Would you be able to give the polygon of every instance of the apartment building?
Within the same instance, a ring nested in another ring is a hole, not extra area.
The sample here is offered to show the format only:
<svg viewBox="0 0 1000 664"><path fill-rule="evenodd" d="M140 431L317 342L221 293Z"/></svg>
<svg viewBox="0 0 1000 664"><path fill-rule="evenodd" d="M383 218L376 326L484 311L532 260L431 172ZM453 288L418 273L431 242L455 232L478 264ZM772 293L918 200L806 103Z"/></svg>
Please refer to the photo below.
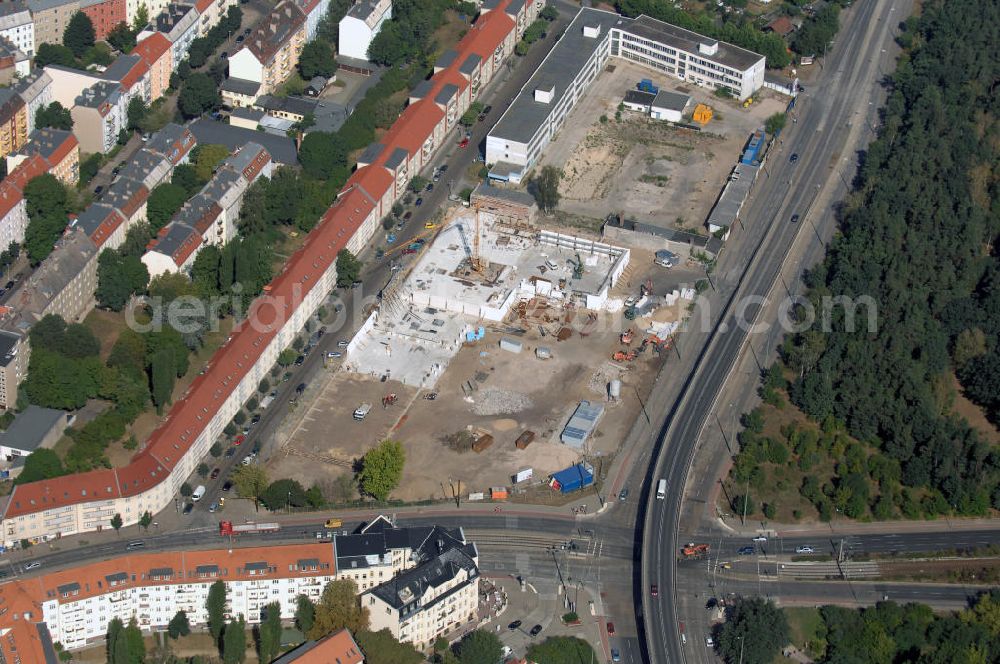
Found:
<svg viewBox="0 0 1000 664"><path fill-rule="evenodd" d="M584 7L488 135L486 145L486 162L491 165L490 178L518 184L535 164L570 112L611 57L621 57L644 65L683 81L715 89L725 87L742 100L763 86L765 58L760 55L662 22L647 16L630 19L611 12Z"/></svg>
<svg viewBox="0 0 1000 664"><path fill-rule="evenodd" d="M353 556L345 563L370 558L375 561L380 556L399 556L402 560L402 569L393 573L391 578L361 592L362 606L369 609L371 630L388 629L399 641L412 643L418 650L430 647L437 638L475 620L478 603L478 552L474 543L467 542L461 529L451 530L437 527L397 529L377 520L367 527L372 530L362 533L350 547ZM340 578L351 575L351 570L339 567L347 543L337 543L338 536L335 540ZM380 554L380 533L389 547L388 554Z"/></svg>
<svg viewBox="0 0 1000 664"><path fill-rule="evenodd" d="M129 100L134 97L139 97L147 104L151 103L153 99L151 83L148 73L148 66L138 52L134 51L132 53L119 56L105 70L102 75L102 80L120 84L123 95Z"/></svg>
<svg viewBox="0 0 1000 664"><path fill-rule="evenodd" d="M87 153L108 153L115 147L120 133L127 127L127 111L128 97L117 82L100 81L77 97L71 109L71 116L74 122L73 130L79 141L81 150Z"/></svg>
<svg viewBox="0 0 1000 664"><path fill-rule="evenodd" d="M53 100L53 79L43 70L36 70L35 72L23 77L15 83L14 89L25 102L26 108L29 136L35 129L35 119L38 109L44 106L48 106Z"/></svg>
<svg viewBox="0 0 1000 664"><path fill-rule="evenodd" d="M0 158L19 150L26 144L28 136L28 128L27 107L24 101L13 88L0 88Z"/></svg>
<svg viewBox="0 0 1000 664"><path fill-rule="evenodd" d="M365 660L363 653L348 630L342 629L322 639L305 643L275 660L272 664L364 664Z"/></svg>
<svg viewBox="0 0 1000 664"><path fill-rule="evenodd" d="M329 10L330 0L295 0L305 17L306 42L316 38L320 21L325 17Z"/></svg>
<svg viewBox="0 0 1000 664"><path fill-rule="evenodd" d="M109 248L118 249L124 242L128 231L137 223L146 219L147 203L150 191L143 183L129 176L123 176L111 184L99 203L91 204L91 208L101 205L113 209L117 214L117 220L114 215L105 218L114 224L103 224L98 227L84 225L83 214L77 222L88 234L99 249Z"/></svg>
<svg viewBox="0 0 1000 664"><path fill-rule="evenodd" d="M144 149L153 153L160 155L168 160L172 167L189 161L190 153L197 144L197 140L193 133L187 128L174 123L170 123L154 134L146 143Z"/></svg>
<svg viewBox="0 0 1000 664"><path fill-rule="evenodd" d="M19 370L20 365L17 361L16 355L20 348L21 337L17 334L0 329L0 408L7 410L16 407L17 389L23 377Z"/></svg>
<svg viewBox="0 0 1000 664"><path fill-rule="evenodd" d="M49 128L44 128L32 132L26 145L15 154L8 156L8 169L12 171L34 155L41 157L48 166L48 171L67 186L76 186L79 181L79 144L72 132Z"/></svg>
<svg viewBox="0 0 1000 664"><path fill-rule="evenodd" d="M32 155L18 163L0 185L0 246L7 248L12 242L23 243L25 233L28 221L23 192L24 186L32 179L50 170L50 165L43 157L36 155Z"/></svg>
<svg viewBox="0 0 1000 664"><path fill-rule="evenodd" d="M8 427L0 433L0 468L8 472L10 477L16 477L23 468L26 457L37 449L50 448L61 438L66 427L70 425L72 418L66 411L30 405L17 414ZM2 371L0 371L0 380L2 380Z"/></svg>
<svg viewBox="0 0 1000 664"><path fill-rule="evenodd" d="M195 6L190 4L170 3L160 13L153 17L148 27L138 34L138 39L145 39L155 34L159 34L167 39L170 45L171 55L171 61L175 67L187 57L192 41L200 35L199 30L201 18Z"/></svg>
<svg viewBox="0 0 1000 664"><path fill-rule="evenodd" d="M230 7L238 6L238 0L195 0L194 4L199 14L199 18L197 32L197 36L204 36L226 16Z"/></svg>
<svg viewBox="0 0 1000 664"><path fill-rule="evenodd" d="M96 40L105 40L111 31L117 26L126 21L126 0L79 0L79 9L90 19L95 31Z"/></svg>
<svg viewBox="0 0 1000 664"><path fill-rule="evenodd" d="M392 0L359 0L349 10L339 23L338 51L340 55L367 61L368 57L368 49L372 41L381 29L384 23L392 18Z"/></svg>
<svg viewBox="0 0 1000 664"><path fill-rule="evenodd" d="M294 0L282 0L257 26L247 38L242 48L229 58L229 78L221 86L224 101L234 108L245 104L245 97L271 93L278 90L295 69L306 40L306 17Z"/></svg>
<svg viewBox="0 0 1000 664"><path fill-rule="evenodd" d="M30 10L34 25L34 37L36 45L44 43L57 44L62 44L64 32L71 18L80 8L80 0L24 0Z"/></svg>
<svg viewBox="0 0 1000 664"><path fill-rule="evenodd" d="M6 39L0 36L0 85L4 86L8 86L20 78L26 76L30 73L30 58Z"/></svg>
<svg viewBox="0 0 1000 664"><path fill-rule="evenodd" d="M132 54L139 56L146 71L140 75L145 77L148 84L149 101L153 101L165 95L170 83L170 77L174 64L172 45L164 35L155 33L138 42Z"/></svg>
<svg viewBox="0 0 1000 664"><path fill-rule="evenodd" d="M260 176L269 177L273 169L273 162L267 150L258 144L250 143L225 160L202 190L185 204L173 218L148 245L142 259L152 277L169 272L185 272L189 270L202 247L209 245L221 246L235 238L237 224L245 193L251 184Z"/></svg>
<svg viewBox="0 0 1000 664"><path fill-rule="evenodd" d="M36 51L35 30L35 25L28 7L22 0L14 0L0 3L0 38L6 39L16 49L20 51L30 58L34 57Z"/></svg>
<svg viewBox="0 0 1000 664"><path fill-rule="evenodd" d="M169 4L169 0L125 0L126 21L130 26L135 24L137 16L139 15L141 9L145 7L147 19L151 19L161 12Z"/></svg>
<svg viewBox="0 0 1000 664"><path fill-rule="evenodd" d="M51 537L94 530L115 513L121 513L125 524L134 524L145 510L155 513L173 504L176 493L238 410L255 393L260 381L336 285L336 253L345 248L358 255L381 228L380 221L406 190L399 172L417 173L427 165L441 146L454 140L447 135L448 115L465 112L461 105L474 98L509 58L518 37L517 24L508 12L510 0L502 0L495 8L481 15L458 44L452 62L436 72L424 98L408 107L361 164L295 255L250 307L247 320L238 325L182 399L176 402L144 447L125 467L18 485L3 509L0 530L6 543L25 538L38 541ZM134 159L169 176L169 161L141 149ZM447 84L459 89L448 97L453 107L434 101ZM142 180L151 189L157 178L150 169ZM520 5L516 13L537 11L538 4ZM253 135L257 133L226 126L227 130Z"/></svg>

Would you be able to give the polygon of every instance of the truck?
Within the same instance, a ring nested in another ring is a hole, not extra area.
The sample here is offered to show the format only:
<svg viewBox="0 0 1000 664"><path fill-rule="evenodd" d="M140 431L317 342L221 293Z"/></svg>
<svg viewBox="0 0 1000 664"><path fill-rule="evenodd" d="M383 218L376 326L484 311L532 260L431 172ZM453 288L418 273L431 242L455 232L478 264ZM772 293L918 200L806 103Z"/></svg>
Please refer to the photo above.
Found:
<svg viewBox="0 0 1000 664"><path fill-rule="evenodd" d="M261 533L276 532L280 530L280 524L276 523L248 523L235 525L230 521L220 521L219 530L221 536L235 536L243 534L254 534Z"/></svg>
<svg viewBox="0 0 1000 664"><path fill-rule="evenodd" d="M353 412L353 418L358 421L364 420L372 408L371 404L367 403L363 403Z"/></svg>
<svg viewBox="0 0 1000 664"><path fill-rule="evenodd" d="M594 480L594 467L590 463L579 463L557 472L550 476L549 486L565 494L584 488L593 484Z"/></svg>
<svg viewBox="0 0 1000 664"><path fill-rule="evenodd" d="M694 559L703 558L709 555L710 551L710 545L702 543L698 544L694 543L688 543L680 550L685 559Z"/></svg>
<svg viewBox="0 0 1000 664"><path fill-rule="evenodd" d="M661 500L665 499L666 493L666 488L667 484L666 479L661 478L658 483L656 499Z"/></svg>
<svg viewBox="0 0 1000 664"><path fill-rule="evenodd" d="M192 501L197 502L203 497L206 492L206 487L203 485L198 485L193 492L191 496Z"/></svg>
<svg viewBox="0 0 1000 664"><path fill-rule="evenodd" d="M266 395L260 402L259 406L260 410L264 410L273 402L275 397L270 394Z"/></svg>

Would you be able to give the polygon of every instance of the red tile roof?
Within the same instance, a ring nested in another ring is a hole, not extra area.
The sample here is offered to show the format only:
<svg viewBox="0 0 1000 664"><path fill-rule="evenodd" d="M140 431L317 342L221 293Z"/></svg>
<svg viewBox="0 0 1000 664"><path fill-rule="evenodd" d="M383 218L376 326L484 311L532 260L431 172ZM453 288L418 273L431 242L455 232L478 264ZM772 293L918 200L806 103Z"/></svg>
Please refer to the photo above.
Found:
<svg viewBox="0 0 1000 664"><path fill-rule="evenodd" d="M316 642L310 642L289 653L290 661L296 664L363 664L364 658L361 650L350 633L347 629L343 629Z"/></svg>
<svg viewBox="0 0 1000 664"><path fill-rule="evenodd" d="M50 166L46 160L37 154L32 154L8 175L0 185L0 219L6 217L17 205L23 198L23 189L27 182L44 173L48 172ZM76 140L74 136L74 144Z"/></svg>
<svg viewBox="0 0 1000 664"><path fill-rule="evenodd" d="M115 232L121 225L125 223L125 219L116 209L110 209L108 214L97 227L88 235L97 247L101 247L113 236Z"/></svg>
<svg viewBox="0 0 1000 664"><path fill-rule="evenodd" d="M149 65L145 60L140 58L119 81L123 89L127 91L131 89L149 70Z"/></svg>
<svg viewBox="0 0 1000 664"><path fill-rule="evenodd" d="M232 333L228 341L215 353L203 373L194 380L183 397L172 406L167 416L129 465L116 471L100 471L19 485L12 496L6 513L7 517L33 512L58 504L84 502L89 499L79 493L85 489L107 485L123 495L134 495L163 481L200 434L301 302L303 297L319 280L392 185L392 178L382 165L398 146L414 156L445 115L432 100L446 83L457 84L458 69L469 54L475 53L487 60L516 26L503 11L509 1L504 0L496 10L481 16L455 49L461 54L451 65L433 78L434 84L426 98L408 107L383 138L385 148L373 164L360 169L352 176L334 204L328 209L301 249L289 259L282 271L252 304L247 317ZM301 13L294 3L284 2L274 9L291 6ZM181 265L186 257L174 257ZM39 501L44 496L48 504Z"/></svg>
<svg viewBox="0 0 1000 664"><path fill-rule="evenodd" d="M170 51L171 45L170 41L161 33L157 32L139 42L133 50L132 53L140 56L147 67L151 67L166 53Z"/></svg>

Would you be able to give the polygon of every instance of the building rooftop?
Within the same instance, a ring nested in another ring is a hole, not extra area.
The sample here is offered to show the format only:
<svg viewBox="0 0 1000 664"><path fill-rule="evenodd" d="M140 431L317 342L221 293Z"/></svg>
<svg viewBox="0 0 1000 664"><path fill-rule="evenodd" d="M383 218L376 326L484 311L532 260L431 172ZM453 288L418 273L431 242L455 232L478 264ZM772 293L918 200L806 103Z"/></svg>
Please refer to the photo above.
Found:
<svg viewBox="0 0 1000 664"><path fill-rule="evenodd" d="M147 249L170 257L177 266L181 266L202 243L202 235L192 227L185 224L172 222L163 228L155 239L147 245ZM183 210L177 214L183 214Z"/></svg>
<svg viewBox="0 0 1000 664"><path fill-rule="evenodd" d="M272 664L364 664L364 655L349 631L342 629L318 641L312 640L306 642L275 660Z"/></svg>
<svg viewBox="0 0 1000 664"><path fill-rule="evenodd" d="M348 11L346 16L360 20L370 25L374 25L385 9L391 6L391 2L384 2L384 0L360 0L352 5Z"/></svg>
<svg viewBox="0 0 1000 664"><path fill-rule="evenodd" d="M624 102L632 104L649 106L652 103L656 96L655 94L649 92L637 90L628 90L624 97Z"/></svg>
<svg viewBox="0 0 1000 664"><path fill-rule="evenodd" d="M61 423L65 423L68 415L65 411L41 407L33 404L16 415L14 420L8 428L0 433L0 446L7 447L29 453L39 447L45 438L53 429Z"/></svg>
<svg viewBox="0 0 1000 664"><path fill-rule="evenodd" d="M237 118L249 120L257 122L265 115L263 111L248 107L240 107L233 109L230 115Z"/></svg>
<svg viewBox="0 0 1000 664"><path fill-rule="evenodd" d="M443 598L439 597L427 605L423 605L423 598L429 589L439 587L456 578L462 570L466 571L470 578L478 578L477 555L475 546L471 544L463 547L445 547L438 553L409 570L403 571L388 581L368 591L404 615L427 608Z"/></svg>
<svg viewBox="0 0 1000 664"><path fill-rule="evenodd" d="M261 63L269 63L277 53L305 23L306 17L300 8L290 0L284 0L275 6L268 15L260 20L256 27L246 39L244 45Z"/></svg>
<svg viewBox="0 0 1000 664"><path fill-rule="evenodd" d="M473 197L478 196L485 196L507 201L511 203L533 207L536 205L535 197L525 192L495 187L482 183L476 187L473 193Z"/></svg>
<svg viewBox="0 0 1000 664"><path fill-rule="evenodd" d="M753 185L759 167L751 164L738 163L735 167L720 195L708 218L707 223L710 227L727 228L733 225L736 221L743 204L746 200Z"/></svg>
<svg viewBox="0 0 1000 664"><path fill-rule="evenodd" d="M553 109L559 105L563 96L579 71L582 63L586 62L611 29L627 19L610 12L582 8L577 15L493 129L491 134L516 142L527 143L538 131ZM554 90L551 101L547 103L537 102L534 98L534 90ZM597 38L586 37L583 33L583 26L600 25L600 31Z"/></svg>
<svg viewBox="0 0 1000 664"><path fill-rule="evenodd" d="M127 175L121 177L109 186L107 191L102 198L102 202L117 209L124 215L130 218L137 214L143 204L147 202L150 191L142 182Z"/></svg>
<svg viewBox="0 0 1000 664"><path fill-rule="evenodd" d="M76 98L75 103L78 106L99 109L106 105L115 105L122 92L122 88L119 83L112 81L99 81L92 86L83 90L83 92Z"/></svg>
<svg viewBox="0 0 1000 664"><path fill-rule="evenodd" d="M53 83L51 76L43 69L37 69L28 76L22 78L15 82L14 88L23 99L27 102L33 101L40 94L50 85Z"/></svg>
<svg viewBox="0 0 1000 664"><path fill-rule="evenodd" d="M560 438L563 443L576 448L582 447L596 427L598 422L604 411L604 406L599 403L594 403L587 401L581 401L562 432Z"/></svg>
<svg viewBox="0 0 1000 664"><path fill-rule="evenodd" d="M267 149L276 164L289 165L298 165L297 153L294 140L285 136L277 136L202 118L195 121L188 126L200 144L224 144L232 151L248 143L258 143Z"/></svg>
<svg viewBox="0 0 1000 664"><path fill-rule="evenodd" d="M660 90L656 95L652 103L653 107L662 108L679 112L683 112L690 102L692 98L688 95L667 90Z"/></svg>
<svg viewBox="0 0 1000 664"><path fill-rule="evenodd" d="M134 70L143 66L143 58L137 54L123 54L114 60L102 74L102 78L111 81L120 82L125 88L129 88L134 84L138 77L134 75Z"/></svg>
<svg viewBox="0 0 1000 664"><path fill-rule="evenodd" d="M70 131L48 128L34 130L30 135L28 142L20 152L27 155L36 154L40 156L53 166L59 163L79 144L74 134Z"/></svg>
<svg viewBox="0 0 1000 664"><path fill-rule="evenodd" d="M174 3L170 3L153 19L158 33L170 33L172 30L183 22L189 25L197 21L198 15L193 5ZM190 12L194 12L194 17L188 21L183 20Z"/></svg>
<svg viewBox="0 0 1000 664"><path fill-rule="evenodd" d="M108 241L115 231L125 223L125 219L120 212L113 207L102 202L92 204L82 211L74 222L70 222L72 227L81 229L94 243L97 247L101 247Z"/></svg>
<svg viewBox="0 0 1000 664"><path fill-rule="evenodd" d="M241 95L255 97L260 88L260 83L244 79L229 77L222 82L220 86L220 90L231 92Z"/></svg>
<svg viewBox="0 0 1000 664"><path fill-rule="evenodd" d="M170 160L173 165L177 165L197 144L197 140L192 132L186 127L170 122L154 134L145 145L145 149L157 153Z"/></svg>
<svg viewBox="0 0 1000 664"><path fill-rule="evenodd" d="M644 38L671 45L697 55L702 58L742 71L747 69L765 58L764 56L725 42L716 40L641 14L626 27L629 32ZM712 45L717 44L717 52L713 55L703 55L698 52L701 44ZM583 10L581 11L594 12L598 10Z"/></svg>
<svg viewBox="0 0 1000 664"><path fill-rule="evenodd" d="M11 360L15 357L21 337L14 333L4 330L0 330L0 366L8 366Z"/></svg>

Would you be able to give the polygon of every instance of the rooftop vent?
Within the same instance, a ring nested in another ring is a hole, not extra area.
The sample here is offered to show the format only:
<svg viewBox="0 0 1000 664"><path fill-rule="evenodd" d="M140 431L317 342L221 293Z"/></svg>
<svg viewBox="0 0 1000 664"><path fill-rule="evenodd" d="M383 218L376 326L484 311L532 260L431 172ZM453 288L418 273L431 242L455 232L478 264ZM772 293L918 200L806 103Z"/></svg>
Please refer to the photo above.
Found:
<svg viewBox="0 0 1000 664"><path fill-rule="evenodd" d="M716 55L719 46L718 41L713 41L707 42L703 42L699 43L699 53L705 55L712 56Z"/></svg>
<svg viewBox="0 0 1000 664"><path fill-rule="evenodd" d="M548 104L553 101L555 89L553 84L548 89L540 88L536 88L534 91L534 100L537 102Z"/></svg>
<svg viewBox="0 0 1000 664"><path fill-rule="evenodd" d="M589 25L583 25L583 33L584 37L591 38L596 38L600 35L601 29L600 24L596 24Z"/></svg>

